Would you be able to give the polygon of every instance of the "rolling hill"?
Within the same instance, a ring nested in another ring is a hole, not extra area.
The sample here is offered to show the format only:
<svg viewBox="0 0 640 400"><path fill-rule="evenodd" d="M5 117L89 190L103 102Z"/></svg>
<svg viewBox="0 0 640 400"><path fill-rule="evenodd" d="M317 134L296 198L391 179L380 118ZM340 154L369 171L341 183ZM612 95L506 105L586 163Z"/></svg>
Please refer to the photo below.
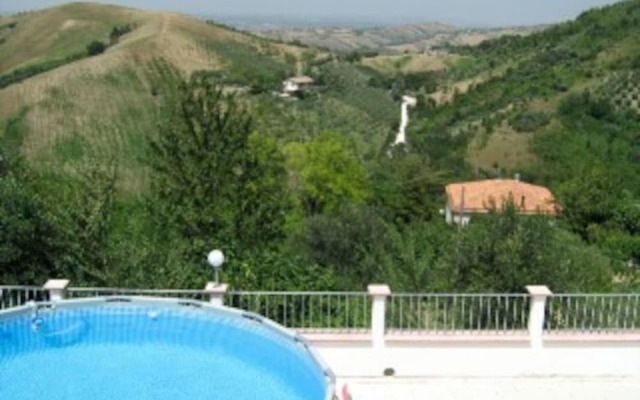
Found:
<svg viewBox="0 0 640 400"><path fill-rule="evenodd" d="M560 106L573 97L581 95L589 96L592 102L600 102L602 107L612 106L623 113L628 111L637 116L637 101L638 69L640 65L640 43L635 39L640 33L640 1L626 1L615 5L586 11L574 21L557 25L526 37L506 36L474 46L453 47L449 49L460 58L449 70L448 77L442 82L436 95L447 94L445 103L430 111L429 120L421 127L413 126L417 135L419 131L446 131L454 134L465 133L470 139L467 157L475 168L496 174L523 169L538 159L534 148L540 137L550 137L568 124L577 123L564 115Z"/></svg>
<svg viewBox="0 0 640 400"><path fill-rule="evenodd" d="M9 131L5 136L20 137L22 151L34 165L72 170L86 159L120 159L125 186L138 188L146 173L139 162L144 153L145 135L153 132L171 101L177 80L197 70L215 70L230 90L249 90L259 126L283 140L310 137L327 128L351 133L363 158L378 154L395 128L398 104L388 93L403 89L421 99L411 128L418 144L427 139L424 132L444 131L454 135L463 133L470 138L465 158L478 171L519 170L537 161L530 145L537 132L555 126L557 105L571 93L589 89L602 98L611 99L617 109L638 110L637 40L637 1L631 1L585 13L576 20L538 32L532 27L524 38L519 30L489 32L501 37L475 45L449 46L447 51L365 56L352 59L317 49L286 44L175 13L148 12L113 6L80 3L0 18L0 78L43 66L42 72L0 88L0 118ZM348 40L348 48L405 46L425 39L465 33L447 25L433 24L354 30L298 31L322 35L367 38L365 42ZM311 74L324 83L318 95L295 103L274 102L269 92L279 89L280 80L296 71ZM546 122L538 127L517 130L514 121L536 114ZM85 56L87 44L96 40L111 44L104 53L94 57ZM114 41L110 34L117 27L128 27L128 31ZM304 41L295 35L284 37L284 32L266 34L283 39ZM432 84L427 87L419 82L426 77ZM405 83L422 74L415 85Z"/></svg>
<svg viewBox="0 0 640 400"><path fill-rule="evenodd" d="M456 168L467 162L477 174L510 174L541 162L534 148L536 138L561 125L558 107L569 96L587 89L622 110L638 109L638 0L585 12L579 19L524 36L517 30L488 41L476 45L450 46L445 50L389 55L352 56L266 39L228 27L178 14L149 12L113 6L80 3L0 18L0 79L37 66L54 66L0 89L0 116L6 137L19 140L23 154L33 166L72 172L89 160L118 160L123 190L136 190L144 185L146 173L141 161L146 152L146 136L153 133L171 105L177 81L197 70L215 71L229 90L243 91L257 118L255 128L275 136L283 145L290 140L308 140L324 130L336 130L351 136L362 159L372 159L383 152L398 123L400 92L412 94L419 98L419 106L413 112L409 131L414 147L436 159L441 149L431 143L441 134L458 143ZM366 29L360 32L382 47L416 42L429 35L461 33L450 26L436 25ZM313 76L319 82L318 89L300 101L274 101L271 92L279 89L281 79L300 71ZM95 40L109 44L105 52L90 58L86 54L87 45ZM113 29L127 27L127 32L112 40ZM366 45L355 40L349 48Z"/></svg>
<svg viewBox="0 0 640 400"><path fill-rule="evenodd" d="M171 96L171 86L176 77L186 77L195 70L237 71L243 66L245 75L260 74L277 82L292 71L300 48L274 43L179 14L146 12L114 6L76 3L59 7L3 18L0 49L0 76L9 76L13 73L60 60L56 67L0 89L0 120L7 121L12 135L20 137L23 153L32 164L72 171L87 158L107 159L116 158L121 161L121 173L126 186L137 187L145 177L139 161L144 152L145 134L154 131L161 116L161 111ZM128 26L131 31L123 35L102 54L92 57L83 56L89 43L95 41L110 42L110 33L114 28ZM227 80L234 80L230 72Z"/></svg>
<svg viewBox="0 0 640 400"><path fill-rule="evenodd" d="M526 35L542 29L542 26L486 29L474 28L461 28L451 25L435 23L415 24L361 28L339 27L320 27L300 28L282 27L266 28L255 27L252 31L262 36L283 41L299 43L314 47L321 47L336 51L350 51L364 49L376 50L386 53L394 54L406 52L424 52L441 46L454 45L476 45L486 40L506 35Z"/></svg>

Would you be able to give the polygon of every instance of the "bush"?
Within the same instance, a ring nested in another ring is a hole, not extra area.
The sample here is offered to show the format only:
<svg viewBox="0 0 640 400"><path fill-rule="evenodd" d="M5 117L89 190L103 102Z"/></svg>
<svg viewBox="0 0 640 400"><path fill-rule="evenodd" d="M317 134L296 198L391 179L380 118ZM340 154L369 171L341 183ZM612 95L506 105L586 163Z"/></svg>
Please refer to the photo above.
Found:
<svg viewBox="0 0 640 400"><path fill-rule="evenodd" d="M350 63L356 63L361 61L363 57L362 53L356 50L344 54L340 54L339 57L340 60Z"/></svg>
<svg viewBox="0 0 640 400"><path fill-rule="evenodd" d="M545 113L537 111L526 110L513 117L509 122L512 128L519 132L532 132L548 124L551 118Z"/></svg>
<svg viewBox="0 0 640 400"><path fill-rule="evenodd" d="M606 119L612 116L614 110L611 104L607 101L603 99L599 99L590 103L588 111L589 115L596 119Z"/></svg>
<svg viewBox="0 0 640 400"><path fill-rule="evenodd" d="M95 56L101 54L106 50L107 46L106 44L100 41L94 41L87 45L87 54L90 56Z"/></svg>
<svg viewBox="0 0 640 400"><path fill-rule="evenodd" d="M129 24L121 26L117 26L113 28L110 34L110 42L112 45L117 43L120 37L130 32L131 32L132 28L130 24Z"/></svg>
<svg viewBox="0 0 640 400"><path fill-rule="evenodd" d="M67 64L85 57L85 53L76 53L61 59L50 60L35 64L30 65L16 69L9 73L4 75L0 75L0 89L4 88L14 83L18 83L31 77L51 70Z"/></svg>

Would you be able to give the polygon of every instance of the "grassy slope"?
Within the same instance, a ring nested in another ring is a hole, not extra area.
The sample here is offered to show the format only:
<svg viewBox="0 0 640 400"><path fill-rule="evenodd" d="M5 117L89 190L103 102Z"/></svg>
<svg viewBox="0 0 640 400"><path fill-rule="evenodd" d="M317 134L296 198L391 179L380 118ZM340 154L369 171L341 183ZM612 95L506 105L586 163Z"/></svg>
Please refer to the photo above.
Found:
<svg viewBox="0 0 640 400"><path fill-rule="evenodd" d="M76 3L65 6L22 15L14 18L18 25L7 37L7 41L0 48L0 73L5 73L20 66L50 59L62 58L70 54L83 51L88 43L94 40L102 40L108 43L109 33L113 27L131 22L144 23L143 14L135 11L109 6L99 7L100 18L96 18L97 10L90 6Z"/></svg>
<svg viewBox="0 0 640 400"><path fill-rule="evenodd" d="M100 56L80 60L0 90L0 123L20 114L26 125L22 148L28 160L34 165L72 173L90 159L102 162L113 159L118 162L121 188L134 190L144 185L146 174L140 163L145 151L145 135L155 131L163 108L171 94L170 86L163 87L176 69L183 76L200 69L223 69L234 61L228 51L221 55L204 43L222 43L255 50L256 68L260 68L259 61L267 59L284 59L285 54L298 52L297 48L269 43L269 54L262 56L266 45L250 36L235 32L178 14L142 12L125 8L90 4L72 4L18 17L18 27L0 47L1 71L50 58L62 57L84 49L87 43L95 39L107 41L109 33L114 26L132 23L137 28Z"/></svg>
<svg viewBox="0 0 640 400"><path fill-rule="evenodd" d="M290 74L299 59L321 57L323 52L277 43L177 14L143 12L122 8L83 4L74 4L23 17L22 30L30 24L29 18L43 19L50 14L53 21L44 28L53 37L70 20L78 19L82 14L84 21L101 20L105 8L111 16L98 38L104 40L114 24L135 24L135 29L100 56L80 60L0 90L0 129L3 121L18 117L24 128L22 150L31 164L43 170L55 170L72 175L89 162L105 163L115 161L120 175L119 187L127 192L135 192L145 187L147 176L142 160L146 151L146 135L155 133L159 121L167 115L163 110L174 98L174 75L186 76L196 70L217 70L233 87L246 84L248 79L262 80L267 75L278 75L284 67ZM399 115L399 108L385 91L367 86L368 76L349 63L331 62L318 68L329 82L318 94L302 101L275 100L270 93L247 96L256 114L256 130L274 135L282 143L294 140L309 140L327 129L342 132L350 136L362 157L372 157L380 151ZM59 55L44 51L15 56L23 63ZM82 49L92 34L78 33L76 47L68 49L72 52ZM280 80L267 84L269 90L279 88Z"/></svg>

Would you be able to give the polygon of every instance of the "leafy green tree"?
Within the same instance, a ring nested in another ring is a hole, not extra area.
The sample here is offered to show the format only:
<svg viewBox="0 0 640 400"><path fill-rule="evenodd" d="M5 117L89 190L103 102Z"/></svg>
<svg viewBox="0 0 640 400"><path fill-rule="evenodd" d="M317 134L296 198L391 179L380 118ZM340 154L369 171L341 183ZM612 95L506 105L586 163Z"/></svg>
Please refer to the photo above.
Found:
<svg viewBox="0 0 640 400"><path fill-rule="evenodd" d="M554 227L551 220L543 216L530 216L518 214L516 205L511 201L506 203L499 209L495 209L485 216L475 216L468 227L459 231L453 247L447 258L453 276L451 281L455 283L455 290L474 292L518 293L523 291L526 285L549 285L553 291L559 292L576 291L601 291L610 289L612 280L610 261L595 249L584 244L580 239Z"/></svg>
<svg viewBox="0 0 640 400"><path fill-rule="evenodd" d="M111 219L114 212L115 196L116 168L112 166L102 166L94 162L76 177L72 178L53 173L40 175L36 187L43 200L51 210L51 219L59 231L65 244L66 250L57 261L65 277L80 285L100 286L116 283L109 277L114 268L109 242L111 230Z"/></svg>
<svg viewBox="0 0 640 400"><path fill-rule="evenodd" d="M444 173L431 167L427 161L418 154L399 151L391 159L385 155L372 166L372 177L373 195L372 202L388 210L392 213L393 220L408 223L412 221L426 221L431 219L445 203L442 195L444 191Z"/></svg>
<svg viewBox="0 0 640 400"><path fill-rule="evenodd" d="M366 284L370 283L383 278L383 272L382 255L385 249L387 226L384 220L380 217L375 209L367 206L344 205L337 213L314 215L304 221L303 229L291 238L291 246L307 257L307 264L318 265L333 271L337 278L336 287L343 290L362 290Z"/></svg>
<svg viewBox="0 0 640 400"><path fill-rule="evenodd" d="M213 78L205 74L194 74L190 81L182 86L182 103L171 120L161 128L159 135L151 141L150 165L153 170L153 194L150 205L158 228L166 231L164 239L182 254L184 273L197 278L207 251L214 247L220 247L228 254L230 262L225 269L231 279L241 279L247 272L242 263L242 257L252 258L282 238L284 218L289 205L283 157L272 140L252 133L251 117L234 96L224 94Z"/></svg>
<svg viewBox="0 0 640 400"><path fill-rule="evenodd" d="M451 249L452 237L454 231L442 221L416 222L398 226L388 225L385 243L385 249L382 255L382 263L384 267L384 281L389 283L393 291L400 292L422 293L427 292L443 292L450 291L455 285L450 280L449 266L445 262L447 252Z"/></svg>
<svg viewBox="0 0 640 400"><path fill-rule="evenodd" d="M344 135L333 132L326 132L316 139L306 144L291 144L286 147L288 169L292 172L292 179L299 194L300 202L307 215L311 215L324 212L337 212L343 204L363 204L370 196L370 183L363 163L358 159L348 138Z"/></svg>
<svg viewBox="0 0 640 400"><path fill-rule="evenodd" d="M63 235L52 217L52 211L37 193L34 185L36 176L29 170L20 154L20 150L27 128L24 118L27 110L23 109L15 116L8 119L5 124L0 125L0 284L29 284L42 285L46 279L58 276L60 269L59 261L66 251Z"/></svg>
<svg viewBox="0 0 640 400"><path fill-rule="evenodd" d="M618 173L602 165L593 165L589 170L585 171L580 175L562 184L559 190L559 195L564 207L563 215L569 226L584 238L589 239L588 231L590 226L604 224L613 219L623 202L624 194L624 182Z"/></svg>
<svg viewBox="0 0 640 400"><path fill-rule="evenodd" d="M11 126L20 122L9 122L0 141L0 282L4 284L30 284L41 285L48 278L56 277L60 271L59 259L65 252L63 236L51 215L51 211L33 188L34 176L26 167L18 153L21 132L16 132L21 127Z"/></svg>
<svg viewBox="0 0 640 400"><path fill-rule="evenodd" d="M4 174L0 177L0 281L4 284L28 284L41 285L49 278L57 277L60 271L58 261L61 256L65 251L61 233L52 219L46 206L31 188L15 176Z"/></svg>

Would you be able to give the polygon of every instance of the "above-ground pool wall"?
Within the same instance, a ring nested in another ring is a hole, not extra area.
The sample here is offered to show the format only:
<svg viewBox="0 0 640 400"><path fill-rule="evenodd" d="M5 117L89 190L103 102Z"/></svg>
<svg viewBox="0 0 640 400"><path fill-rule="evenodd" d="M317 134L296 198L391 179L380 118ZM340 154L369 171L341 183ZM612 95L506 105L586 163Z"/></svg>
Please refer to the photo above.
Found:
<svg viewBox="0 0 640 400"><path fill-rule="evenodd" d="M206 351L208 346L223 346L234 336L233 331L242 327L248 332L246 345L241 349L265 369L283 371L288 376L299 376L305 387L317 387L317 395L323 394L325 399L333 399L335 391L335 376L328 366L310 346L305 338L261 316L244 311L191 300L122 296L34 303L30 302L20 307L0 310L0 362L3 357L50 347L59 348L81 341L89 343L98 342L128 343L133 335L133 339L144 342L161 340L159 328L168 335L171 342L181 343L185 341ZM137 322L126 330L113 330L101 323L103 317L115 319L122 317L144 317ZM196 329L185 336L173 322L180 323L179 316L186 317L191 314L190 323L197 324ZM224 336L206 328L206 322L210 319L209 315L217 317L217 324L223 324L230 335ZM201 340L189 341L199 332L206 334ZM122 313L116 310L128 310L130 306L133 310ZM146 329L148 325L153 325L153 329ZM102 310L97 313L90 310Z"/></svg>

